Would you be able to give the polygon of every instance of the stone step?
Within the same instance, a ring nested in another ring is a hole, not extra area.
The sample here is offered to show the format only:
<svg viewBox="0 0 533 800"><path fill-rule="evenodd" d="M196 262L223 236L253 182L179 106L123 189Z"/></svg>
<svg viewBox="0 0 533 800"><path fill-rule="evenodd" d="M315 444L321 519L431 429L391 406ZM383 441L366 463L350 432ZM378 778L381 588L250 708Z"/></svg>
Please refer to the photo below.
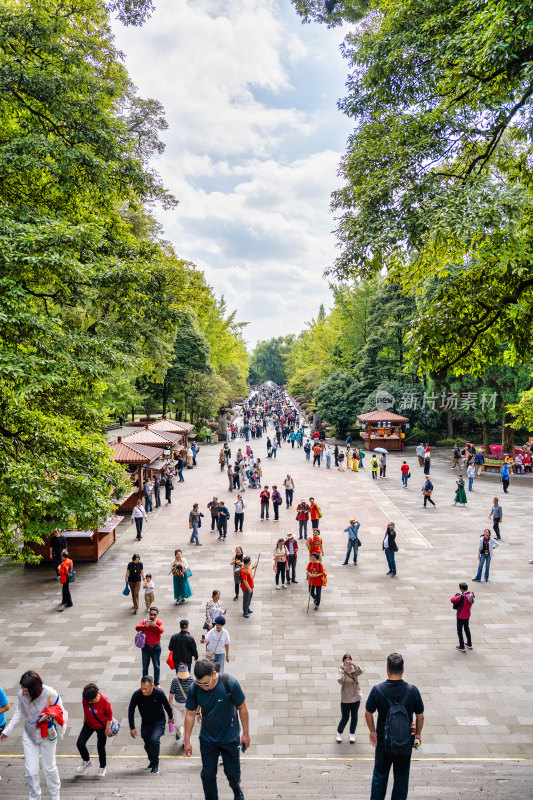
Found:
<svg viewBox="0 0 533 800"><path fill-rule="evenodd" d="M244 757L242 761L242 787L247 800L308 800L312 798L343 800L369 800L373 759L358 760L340 759L267 759ZM110 758L106 778L97 778L95 767L83 776L74 775L78 759L59 757L58 762L62 781L61 800L116 800L121 797L130 800L148 800L177 797L181 800L197 800L203 796L200 774L201 760L170 757L161 761L161 775L155 776L144 770L145 759ZM505 760L444 760L416 759L411 766L410 797L421 800L455 800L467 786L470 796L483 796L484 800L524 800L531 796L533 781L533 762ZM0 797L4 800L23 800L26 796L23 759L2 757L0 761ZM219 768L219 800L230 800L232 794L221 768ZM48 797L42 776L43 799Z"/></svg>

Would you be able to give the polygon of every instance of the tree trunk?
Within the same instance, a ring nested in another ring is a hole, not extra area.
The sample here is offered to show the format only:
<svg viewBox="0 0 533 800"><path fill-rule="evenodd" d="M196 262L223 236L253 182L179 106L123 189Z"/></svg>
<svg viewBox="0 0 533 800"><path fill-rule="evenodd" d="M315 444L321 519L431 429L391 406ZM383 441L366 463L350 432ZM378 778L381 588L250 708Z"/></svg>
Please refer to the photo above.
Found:
<svg viewBox="0 0 533 800"><path fill-rule="evenodd" d="M162 416L165 416L167 412L167 407L169 394L168 387L166 380L163 382L162 393ZM169 415L171 419L171 412Z"/></svg>
<svg viewBox="0 0 533 800"><path fill-rule="evenodd" d="M226 415L226 411L225 410L223 411L218 413L218 422L219 430L224 434L226 433L227 427Z"/></svg>
<svg viewBox="0 0 533 800"><path fill-rule="evenodd" d="M503 425L502 430L502 452L507 453L514 453L514 429L510 426L513 419L512 415L507 412L504 417Z"/></svg>
<svg viewBox="0 0 533 800"><path fill-rule="evenodd" d="M454 420L452 415L450 411L448 411L447 414L447 422L448 438L453 439L454 437Z"/></svg>
<svg viewBox="0 0 533 800"><path fill-rule="evenodd" d="M186 423L187 419L187 395L188 394L184 393L184 420Z"/></svg>
<svg viewBox="0 0 533 800"><path fill-rule="evenodd" d="M135 409L133 405L131 410L132 418L132 424L135 420Z"/></svg>
<svg viewBox="0 0 533 800"><path fill-rule="evenodd" d="M488 427L487 422L485 419L482 423L482 431L483 443L485 450L486 455L490 455L490 447L488 437Z"/></svg>

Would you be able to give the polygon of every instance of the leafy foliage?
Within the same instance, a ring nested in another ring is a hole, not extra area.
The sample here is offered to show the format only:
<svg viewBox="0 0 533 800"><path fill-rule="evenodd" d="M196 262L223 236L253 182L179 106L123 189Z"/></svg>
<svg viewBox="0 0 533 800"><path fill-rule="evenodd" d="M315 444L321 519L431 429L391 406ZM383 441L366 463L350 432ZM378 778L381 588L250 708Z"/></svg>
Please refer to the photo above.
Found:
<svg viewBox="0 0 533 800"><path fill-rule="evenodd" d="M426 295L413 322L410 343L413 368L440 374L449 369L481 375L499 355L502 342L509 364L533 357L533 339L529 318L533 304L531 140L533 54L530 4L525 0L475 3L470 0L376 0L372 3L351 0L335 3L332 17L321 2L294 1L299 14L331 25L364 17L345 39L344 53L349 63L348 93L340 107L355 123L341 167L345 186L333 195L333 207L339 218L338 236L343 250L332 272L339 278L365 278L383 274L407 287L414 296Z"/></svg>
<svg viewBox="0 0 533 800"><path fill-rule="evenodd" d="M319 415L334 425L339 436L344 437L348 429L355 423L358 410L358 403L360 392L356 377L352 374L345 372L334 372L320 383L315 393L315 398Z"/></svg>
<svg viewBox="0 0 533 800"><path fill-rule="evenodd" d="M250 364L250 368L259 378L260 383L271 381L279 385L285 385L286 381L285 358L288 354L293 338L292 336L285 336L259 342L252 354Z"/></svg>
<svg viewBox="0 0 533 800"><path fill-rule="evenodd" d="M88 0L75 6L66 0L41 0L37 2L3 3L0 23L0 361L0 553L28 559L28 545L60 526L96 526L113 508L112 498L129 486L101 437L107 411L137 400L139 381L163 382L176 354L178 328L188 307L194 318L204 312L211 334L204 336L196 323L195 357L190 359L189 371L203 369L208 352L215 352L218 365L224 360L220 348L228 347L230 363L239 362L241 372L231 378L243 387L248 365L244 345L238 338L234 318L224 318L223 303L217 302L201 271L178 257L169 244L157 238L160 230L144 208L155 200L170 206L175 202L148 163L152 154L163 150L157 134L167 126L159 102L138 98L115 49L104 0ZM152 4L138 0L122 0L109 5L133 25L142 21ZM222 328L226 332L223 346L218 341Z"/></svg>

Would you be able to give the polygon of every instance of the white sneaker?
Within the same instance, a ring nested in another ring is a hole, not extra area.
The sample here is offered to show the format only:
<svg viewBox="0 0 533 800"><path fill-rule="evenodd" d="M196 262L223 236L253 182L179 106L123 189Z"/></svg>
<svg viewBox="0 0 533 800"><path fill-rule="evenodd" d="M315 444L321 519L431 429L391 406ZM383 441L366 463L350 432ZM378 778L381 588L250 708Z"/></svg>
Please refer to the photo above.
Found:
<svg viewBox="0 0 533 800"><path fill-rule="evenodd" d="M279 590L280 587L277 585L275 587L276 590Z"/></svg>
<svg viewBox="0 0 533 800"><path fill-rule="evenodd" d="M283 584L282 583L281 589L286 589L286 586Z"/></svg>
<svg viewBox="0 0 533 800"><path fill-rule="evenodd" d="M92 761L90 760L88 761L82 761L79 765L76 770L78 774L82 774L85 770L91 766L92 766Z"/></svg>
<svg viewBox="0 0 533 800"><path fill-rule="evenodd" d="M106 775L106 767L99 767L97 775L103 777Z"/></svg>
<svg viewBox="0 0 533 800"><path fill-rule="evenodd" d="M336 741L339 743L343 742L342 741L342 736L341 734L337 732L336 737Z"/></svg>
<svg viewBox="0 0 533 800"><path fill-rule="evenodd" d="M349 738L349 742L351 743L355 743L355 734L350 734Z"/></svg>

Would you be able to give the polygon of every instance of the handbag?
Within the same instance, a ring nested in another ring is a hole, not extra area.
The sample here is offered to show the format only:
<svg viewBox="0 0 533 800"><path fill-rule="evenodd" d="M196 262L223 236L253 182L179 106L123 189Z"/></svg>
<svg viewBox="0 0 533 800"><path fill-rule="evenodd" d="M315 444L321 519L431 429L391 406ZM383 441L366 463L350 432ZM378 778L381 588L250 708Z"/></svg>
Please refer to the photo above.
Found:
<svg viewBox="0 0 533 800"><path fill-rule="evenodd" d="M168 657L167 656L166 662L170 669L175 670L175 664L172 651L170 651Z"/></svg>
<svg viewBox="0 0 533 800"><path fill-rule="evenodd" d="M146 634L142 631L138 631L135 636L134 642L136 647L141 648L145 647L146 641Z"/></svg>
<svg viewBox="0 0 533 800"><path fill-rule="evenodd" d="M123 595L125 596L129 596L130 592L130 589L127 581L126 581L124 590L123 591Z"/></svg>
<svg viewBox="0 0 533 800"><path fill-rule="evenodd" d="M72 563L69 568L69 571L67 575L67 583L71 583L75 582L76 578L76 573L74 569Z"/></svg>
<svg viewBox="0 0 533 800"><path fill-rule="evenodd" d="M188 566L187 569L185 571L184 576L185 578L189 578L192 577L192 573L193 574L190 568Z"/></svg>

